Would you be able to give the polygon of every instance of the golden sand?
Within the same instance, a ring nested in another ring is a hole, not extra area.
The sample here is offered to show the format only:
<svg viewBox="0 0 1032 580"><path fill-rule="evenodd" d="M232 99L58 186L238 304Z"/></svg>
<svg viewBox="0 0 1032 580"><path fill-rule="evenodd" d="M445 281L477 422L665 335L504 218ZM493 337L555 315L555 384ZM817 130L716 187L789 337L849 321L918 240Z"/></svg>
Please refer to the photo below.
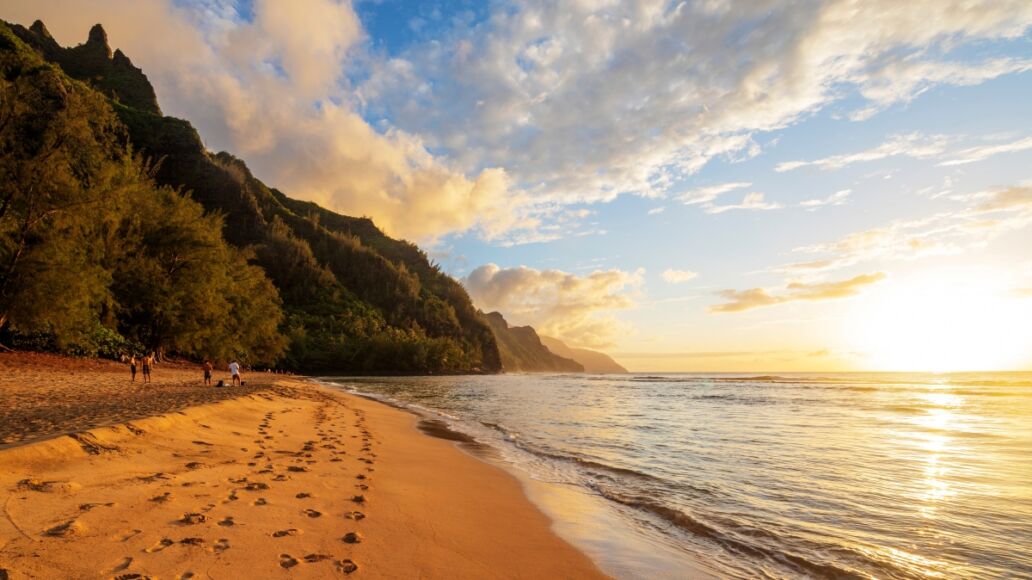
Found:
<svg viewBox="0 0 1032 580"><path fill-rule="evenodd" d="M377 578L595 578L604 576L588 558L552 533L549 520L527 500L518 482L507 473L467 455L452 443L419 433L415 415L298 380L283 380L267 391L47 440L0 451L0 572L10 578Z"/></svg>

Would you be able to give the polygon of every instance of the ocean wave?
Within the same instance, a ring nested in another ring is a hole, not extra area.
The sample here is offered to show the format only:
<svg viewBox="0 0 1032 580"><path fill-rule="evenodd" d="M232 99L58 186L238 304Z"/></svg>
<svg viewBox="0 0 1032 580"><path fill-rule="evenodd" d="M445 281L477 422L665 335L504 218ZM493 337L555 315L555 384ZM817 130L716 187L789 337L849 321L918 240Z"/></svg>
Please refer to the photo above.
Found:
<svg viewBox="0 0 1032 580"><path fill-rule="evenodd" d="M516 436L509 438L509 442L521 450L541 458L575 465L586 469L600 471L615 475L662 482L661 478L629 468L615 466L585 458L544 450L534 445L524 441Z"/></svg>
<svg viewBox="0 0 1032 580"><path fill-rule="evenodd" d="M652 498L636 495L629 495L611 490L603 486L591 486L599 495L611 501L651 514L693 536L711 541L731 552L758 559L772 561L802 573L819 577L867 579L869 576L850 569L822 562L817 562L793 553L771 549L764 546L749 543L734 537L709 524L699 520L684 512L662 504ZM752 530L742 530L746 535L777 537L769 533L759 534Z"/></svg>

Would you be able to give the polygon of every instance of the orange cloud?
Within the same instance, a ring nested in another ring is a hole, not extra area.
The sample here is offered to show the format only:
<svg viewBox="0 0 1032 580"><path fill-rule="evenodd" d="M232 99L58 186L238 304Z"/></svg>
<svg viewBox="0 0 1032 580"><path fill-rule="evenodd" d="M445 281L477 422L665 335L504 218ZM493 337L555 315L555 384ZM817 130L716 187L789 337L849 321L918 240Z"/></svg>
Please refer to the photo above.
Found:
<svg viewBox="0 0 1032 580"><path fill-rule="evenodd" d="M862 287L876 283L886 278L886 274L882 272L860 275L846 280L818 283L793 282L787 285L782 293L774 294L763 288L756 288L739 291L730 289L718 293L728 301L710 307L710 311L715 313L740 312L766 306L796 301L817 301L844 298L858 294Z"/></svg>
<svg viewBox="0 0 1032 580"><path fill-rule="evenodd" d="M501 268L493 263L477 268L462 280L475 305L485 311L497 310L502 312L511 324L531 325L540 333L557 337L573 345L589 347L603 347L611 345L615 336L626 328L610 314L615 311L631 308L636 304L631 296L642 283L643 271L600 270L581 276L557 270L539 270L523 266L516 268Z"/></svg>

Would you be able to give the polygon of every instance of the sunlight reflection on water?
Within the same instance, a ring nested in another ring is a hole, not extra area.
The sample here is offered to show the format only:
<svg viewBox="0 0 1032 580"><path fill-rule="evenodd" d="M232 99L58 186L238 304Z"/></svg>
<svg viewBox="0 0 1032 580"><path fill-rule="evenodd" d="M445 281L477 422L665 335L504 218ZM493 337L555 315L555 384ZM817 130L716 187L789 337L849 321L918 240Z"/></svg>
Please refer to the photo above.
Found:
<svg viewBox="0 0 1032 580"><path fill-rule="evenodd" d="M745 377L730 375L519 375L476 377L340 379L355 388L443 412L454 426L493 446L528 477L584 491L613 507L613 518L583 517L580 521L623 521L637 540L614 550L610 569L627 578L653 574L663 566L654 555L680 550L700 561L706 570L722 577L1032 577L1032 373L1007 373L986 375L909 375L855 374L828 376ZM620 540L618 532L585 525L579 541L596 546ZM635 570L635 549L650 567ZM556 517L577 521L576 514L559 512Z"/></svg>

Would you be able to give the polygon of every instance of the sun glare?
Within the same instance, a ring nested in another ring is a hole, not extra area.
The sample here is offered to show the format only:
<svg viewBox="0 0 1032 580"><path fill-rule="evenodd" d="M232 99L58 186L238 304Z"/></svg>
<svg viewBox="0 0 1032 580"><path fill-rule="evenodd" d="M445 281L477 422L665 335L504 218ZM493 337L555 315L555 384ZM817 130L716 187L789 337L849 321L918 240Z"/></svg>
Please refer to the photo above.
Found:
<svg viewBox="0 0 1032 580"><path fill-rule="evenodd" d="M1013 295L1005 273L986 270L953 270L926 273L889 281L856 303L847 331L851 342L866 358L867 366L872 370L949 372L1016 369L1025 367L1032 357L1029 325L1032 320L1032 300L1020 299Z"/></svg>

